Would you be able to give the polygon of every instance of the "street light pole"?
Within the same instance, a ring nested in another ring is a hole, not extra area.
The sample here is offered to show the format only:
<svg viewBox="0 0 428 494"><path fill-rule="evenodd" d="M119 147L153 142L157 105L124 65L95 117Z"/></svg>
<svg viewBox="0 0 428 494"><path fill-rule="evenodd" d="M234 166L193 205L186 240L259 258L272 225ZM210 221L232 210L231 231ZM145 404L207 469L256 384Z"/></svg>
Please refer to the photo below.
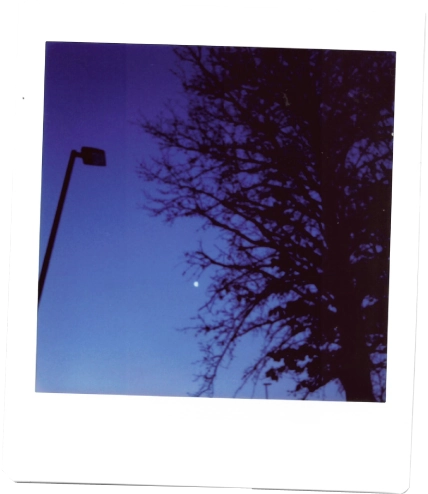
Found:
<svg viewBox="0 0 428 494"><path fill-rule="evenodd" d="M79 153L73 149L71 152L61 192L56 211L52 227L39 278L38 289L38 305L40 302L49 265L51 256L55 242L56 236L60 221L63 208L69 185L75 160L78 157L82 157L84 164L99 166L106 166L105 155L104 151L98 149L86 147L82 147L81 152Z"/></svg>

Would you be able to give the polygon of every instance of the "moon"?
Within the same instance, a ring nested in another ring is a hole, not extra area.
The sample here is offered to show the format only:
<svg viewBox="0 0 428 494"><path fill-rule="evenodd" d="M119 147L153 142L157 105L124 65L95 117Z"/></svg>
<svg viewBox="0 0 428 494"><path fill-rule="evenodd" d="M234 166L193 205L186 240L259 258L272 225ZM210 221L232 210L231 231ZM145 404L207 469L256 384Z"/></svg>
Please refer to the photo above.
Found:
<svg viewBox="0 0 428 494"><path fill-rule="evenodd" d="M197 281L196 281L193 283L194 287L198 287L199 286L199 282Z"/></svg>

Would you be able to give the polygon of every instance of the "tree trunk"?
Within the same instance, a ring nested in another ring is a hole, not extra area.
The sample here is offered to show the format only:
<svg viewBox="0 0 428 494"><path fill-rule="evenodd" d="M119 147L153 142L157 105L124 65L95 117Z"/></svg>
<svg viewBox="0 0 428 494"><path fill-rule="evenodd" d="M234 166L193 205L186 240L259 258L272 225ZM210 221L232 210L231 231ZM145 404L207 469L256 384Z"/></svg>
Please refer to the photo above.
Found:
<svg viewBox="0 0 428 494"><path fill-rule="evenodd" d="M373 394L373 389L370 370L370 357L363 337L358 330L358 325L347 317L348 321L343 321L342 340L342 351L339 374L339 377L345 391L347 401L360 402L371 402L376 401Z"/></svg>
<svg viewBox="0 0 428 494"><path fill-rule="evenodd" d="M324 277L323 281L325 293L333 294L334 298L333 302L336 309L336 322L339 339L338 343L341 348L337 371L338 376L345 390L347 401L371 402L375 401L371 377L371 364L362 317L362 296L357 294L355 286L350 262L349 243L349 233L345 225L336 220L339 216L335 216L332 202L330 198L323 202L325 212L330 213L325 222L325 231L328 248L325 253L323 265Z"/></svg>
<svg viewBox="0 0 428 494"><path fill-rule="evenodd" d="M376 401L374 397L370 369L371 365L369 352L361 320L361 301L357 296L350 272L349 267L345 266L340 270L335 270L335 300L337 305L338 317L338 325L340 332L341 358L339 362L339 377L346 393L346 401L371 402Z"/></svg>
<svg viewBox="0 0 428 494"><path fill-rule="evenodd" d="M323 284L322 294L333 294L335 307L337 311L337 327L341 349L341 356L336 371L345 391L347 401L370 402L375 401L370 373L371 361L361 321L361 301L355 290L350 262L350 233L340 201L340 192L346 184L346 170L344 169L348 148L341 149L334 134L337 125L332 127L323 122L321 112L322 95L318 94L313 78L307 83L309 99L313 104L307 118L315 160L320 176L320 193L322 201L322 212L323 234L327 247L323 256ZM333 156L329 151L333 149L337 151ZM314 108L319 109L317 114Z"/></svg>

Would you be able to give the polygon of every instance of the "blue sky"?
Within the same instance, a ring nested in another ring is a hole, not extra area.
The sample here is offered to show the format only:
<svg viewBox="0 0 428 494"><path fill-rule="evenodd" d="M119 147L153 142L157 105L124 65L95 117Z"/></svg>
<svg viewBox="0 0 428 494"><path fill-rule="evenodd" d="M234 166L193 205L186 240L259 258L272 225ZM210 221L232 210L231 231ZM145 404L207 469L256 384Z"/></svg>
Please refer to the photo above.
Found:
<svg viewBox="0 0 428 494"><path fill-rule="evenodd" d="M70 152L88 146L105 149L107 160L107 168L85 166L80 159L76 161L38 313L36 390L44 392L89 393L183 396L198 390L193 378L199 367L193 363L202 357L193 333L176 330L188 325L204 302L209 279L206 274L199 280L185 274L184 251L196 248L200 240L207 244L217 241L214 233L200 232L197 220L179 220L172 227L143 211L145 185L137 175L138 163L156 154L156 144L135 125L140 113L152 118L161 112L166 101L177 99L180 86L170 70L174 64L173 50L169 46L75 43L48 43L46 53L40 250L43 258ZM220 373L214 396L231 397L240 384L240 374L257 354L257 340L250 338L229 368ZM283 380L269 387L269 398L286 398L287 383ZM265 388L260 382L254 396L264 398ZM253 389L250 384L237 396L250 397ZM327 391L325 397L335 396Z"/></svg>

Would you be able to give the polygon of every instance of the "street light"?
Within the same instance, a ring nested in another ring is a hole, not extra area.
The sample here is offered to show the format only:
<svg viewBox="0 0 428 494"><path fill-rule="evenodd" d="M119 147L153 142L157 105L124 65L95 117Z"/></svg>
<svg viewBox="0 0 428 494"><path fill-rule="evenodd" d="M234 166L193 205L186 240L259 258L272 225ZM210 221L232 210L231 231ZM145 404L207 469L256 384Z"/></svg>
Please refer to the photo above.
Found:
<svg viewBox="0 0 428 494"><path fill-rule="evenodd" d="M263 383L265 387L265 398L268 399L268 386L269 386L273 383Z"/></svg>
<svg viewBox="0 0 428 494"><path fill-rule="evenodd" d="M63 184L55 215L48 243L46 250L42 267L39 278L38 289L38 303L39 305L42 294L51 256L53 249L58 228L68 188L70 181L75 159L79 157L82 158L84 164L95 166L106 166L106 159L104 150L88 147L82 147L80 153L72 149L70 156Z"/></svg>

